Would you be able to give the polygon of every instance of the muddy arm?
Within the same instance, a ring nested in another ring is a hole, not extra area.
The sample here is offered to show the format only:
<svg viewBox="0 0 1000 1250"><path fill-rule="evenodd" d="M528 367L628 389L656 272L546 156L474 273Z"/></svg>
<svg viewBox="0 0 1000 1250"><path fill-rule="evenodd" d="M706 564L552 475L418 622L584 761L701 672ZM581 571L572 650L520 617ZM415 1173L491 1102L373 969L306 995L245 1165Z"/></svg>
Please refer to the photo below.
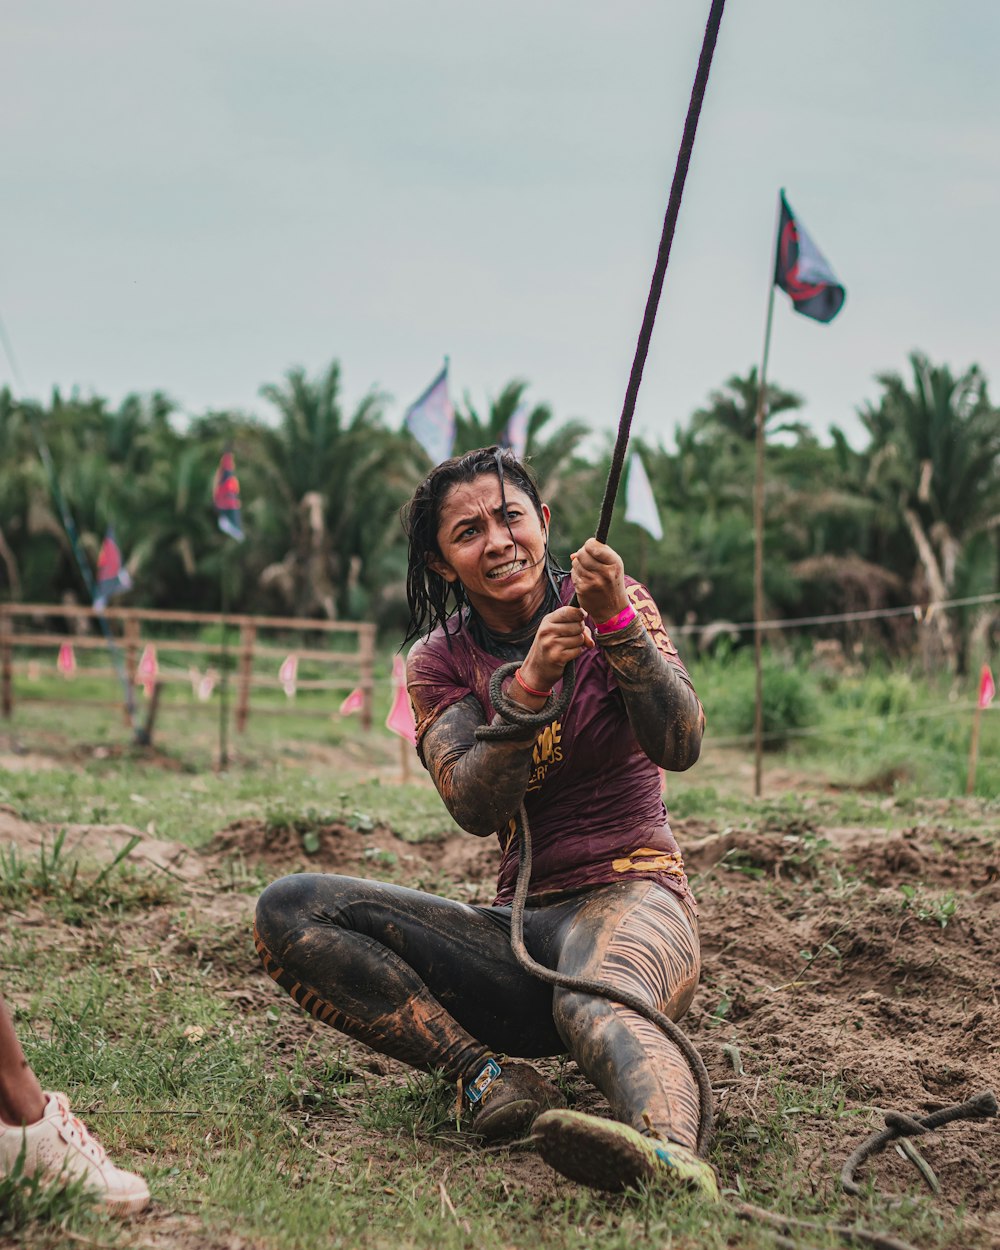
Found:
<svg viewBox="0 0 1000 1250"><path fill-rule="evenodd" d="M699 756L704 728L703 711L686 671L678 664L672 663L662 654L639 617L624 630L595 637L614 673L623 697L629 721L643 751L657 766L673 771L684 771L696 762Z"/></svg>
<svg viewBox="0 0 1000 1250"><path fill-rule="evenodd" d="M523 741L512 740L480 742L475 739L475 729L487 722L478 699L469 695L443 712L425 734L421 746L422 756L437 789L453 818L465 830L478 836L488 836L504 826L517 811L525 793L533 763L532 753L537 731L529 728ZM494 724L504 723L495 717Z"/></svg>

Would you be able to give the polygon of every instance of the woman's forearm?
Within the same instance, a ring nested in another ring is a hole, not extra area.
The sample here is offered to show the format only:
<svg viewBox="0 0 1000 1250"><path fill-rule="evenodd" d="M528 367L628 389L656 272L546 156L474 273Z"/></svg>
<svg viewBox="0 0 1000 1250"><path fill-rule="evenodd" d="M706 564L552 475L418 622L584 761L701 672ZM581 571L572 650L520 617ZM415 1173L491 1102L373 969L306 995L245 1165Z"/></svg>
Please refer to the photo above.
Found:
<svg viewBox="0 0 1000 1250"><path fill-rule="evenodd" d="M537 731L526 730L524 740L477 741L474 730L487 722L476 698L468 697L447 709L426 733L421 744L423 758L437 790L453 818L463 829L478 836L487 836L502 828L516 812L524 797L533 764L532 752Z"/></svg>
<svg viewBox="0 0 1000 1250"><path fill-rule="evenodd" d="M598 635L596 640L609 661L622 694L630 724L643 751L658 766L673 771L683 771L695 763L699 756L704 728L703 709L683 668L671 663L660 651L638 617L630 626L613 634Z"/></svg>

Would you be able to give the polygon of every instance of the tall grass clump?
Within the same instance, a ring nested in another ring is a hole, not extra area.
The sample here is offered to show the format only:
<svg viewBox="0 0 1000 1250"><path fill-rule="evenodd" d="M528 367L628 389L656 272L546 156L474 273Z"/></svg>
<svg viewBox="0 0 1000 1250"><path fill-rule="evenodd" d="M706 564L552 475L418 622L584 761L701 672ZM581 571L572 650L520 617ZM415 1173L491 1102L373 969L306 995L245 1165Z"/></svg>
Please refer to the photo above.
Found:
<svg viewBox="0 0 1000 1250"><path fill-rule="evenodd" d="M713 736L723 738L751 738L755 728L755 676L752 653L747 649L722 655L694 666L696 687L709 715L709 726ZM784 749L797 732L817 725L820 713L814 678L803 667L769 654L763 665L763 725L765 750L775 751Z"/></svg>

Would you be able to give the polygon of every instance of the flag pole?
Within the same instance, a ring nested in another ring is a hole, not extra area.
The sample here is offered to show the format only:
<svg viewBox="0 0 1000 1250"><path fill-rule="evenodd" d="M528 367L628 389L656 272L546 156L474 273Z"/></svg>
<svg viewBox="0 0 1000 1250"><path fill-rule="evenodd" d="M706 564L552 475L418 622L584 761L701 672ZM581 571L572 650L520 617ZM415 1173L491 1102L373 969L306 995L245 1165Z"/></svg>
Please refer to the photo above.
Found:
<svg viewBox="0 0 1000 1250"><path fill-rule="evenodd" d="M228 653L227 638L228 584L226 569L225 541L224 539L220 569L221 591L221 624L222 628L220 661L221 665L219 741L219 767L224 770L228 765L227 730L228 708Z"/></svg>
<svg viewBox="0 0 1000 1250"><path fill-rule="evenodd" d="M764 470L765 426L767 415L767 376L772 326L782 190L779 195L773 239L765 333L758 387L755 422L754 545L754 656L755 678L754 777L754 798L760 798L762 791L763 720L762 627L764 616L763 562L764 554Z"/></svg>
<svg viewBox="0 0 1000 1250"><path fill-rule="evenodd" d="M974 792L977 765L982 709L981 700L977 699L977 704L975 709L971 735L967 778L966 795L971 796Z"/></svg>

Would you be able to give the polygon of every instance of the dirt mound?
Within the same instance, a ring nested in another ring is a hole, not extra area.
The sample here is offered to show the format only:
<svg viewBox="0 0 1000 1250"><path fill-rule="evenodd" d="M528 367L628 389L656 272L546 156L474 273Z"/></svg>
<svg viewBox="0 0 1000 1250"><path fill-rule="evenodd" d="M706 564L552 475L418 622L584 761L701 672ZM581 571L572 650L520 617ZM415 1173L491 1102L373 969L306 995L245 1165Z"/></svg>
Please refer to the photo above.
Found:
<svg viewBox="0 0 1000 1250"><path fill-rule="evenodd" d="M417 842L404 839L383 823L361 828L340 822L291 821L284 823L267 823L247 818L228 825L214 837L204 852L208 860L240 859L247 864L263 866L272 877L298 871L325 872L389 880L416 888L440 892L457 891L465 901L491 903L500 851L495 839L442 835Z"/></svg>
<svg viewBox="0 0 1000 1250"><path fill-rule="evenodd" d="M835 830L728 832L698 845L692 859L708 865L693 876L702 917L703 985L686 1023L714 1078L726 1088L722 1116L744 1113L761 1099L774 1110L778 1085L813 1089L821 1085L853 1111L870 1108L922 1114L989 1088L1000 1091L1000 1004L996 993L1000 950L1000 903L996 843L979 834L922 826L897 835ZM946 1193L972 1210L993 1210L1000 1172L996 1121L950 1127L922 1145ZM789 1127L802 1133L803 1161L817 1181L830 1185L854 1144L882 1124L845 1115L842 1134L810 1140L808 1105L789 1115ZM918 1183L891 1154L874 1165L880 1186L902 1188Z"/></svg>
<svg viewBox="0 0 1000 1250"><path fill-rule="evenodd" d="M983 834L926 823L898 833L818 827L800 819L777 828L718 829L701 820L675 823L702 914L703 982L685 1026L705 1058L720 1097L718 1133L745 1132L748 1118L763 1125L779 1117L796 1139L801 1166L815 1188L832 1193L841 1164L869 1133L880 1129L885 1109L921 1115L989 1088L1000 1091L1000 1004L995 993L1000 950L1000 875L996 842ZM337 872L389 880L476 902L490 902L499 857L495 840L456 835L413 844L383 825L364 830L343 824L269 826L242 820L216 835L209 854L265 864L271 874L302 870ZM922 1139L921 1148L942 1186L942 1203L992 1212L1000 1171L996 1121L958 1124ZM911 1164L889 1153L866 1167L880 1188L903 1193L923 1184ZM817 1087L844 1112L831 1121L828 1107L815 1104Z"/></svg>
<svg viewBox="0 0 1000 1250"><path fill-rule="evenodd" d="M191 848L176 842L159 839L139 829L124 824L108 825L64 823L49 825L25 821L9 806L0 803L0 848L13 847L23 856L37 857L43 850L51 862L56 855L61 864L80 862L101 865L124 861L140 867L156 869L172 877L190 882L201 875L202 868L197 855Z"/></svg>

